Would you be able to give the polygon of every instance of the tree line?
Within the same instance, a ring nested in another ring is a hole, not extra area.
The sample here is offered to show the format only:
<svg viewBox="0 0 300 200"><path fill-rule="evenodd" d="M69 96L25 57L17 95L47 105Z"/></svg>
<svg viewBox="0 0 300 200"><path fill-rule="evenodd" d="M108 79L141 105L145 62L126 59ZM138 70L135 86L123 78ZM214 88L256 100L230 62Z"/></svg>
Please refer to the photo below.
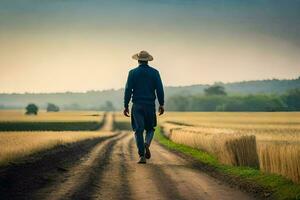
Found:
<svg viewBox="0 0 300 200"><path fill-rule="evenodd" d="M270 112L273 111L300 111L300 89L294 89L290 90L285 93L280 95L276 94L261 94L239 95L227 95L227 94L222 86L213 86L206 89L205 94L201 95L176 95L171 97L167 99L166 105L166 109L170 111L247 111L251 112L260 111Z"/></svg>
<svg viewBox="0 0 300 200"><path fill-rule="evenodd" d="M123 107L123 102L124 88L120 89L98 91L76 92L50 93L24 93L20 94L14 93L0 93L0 109L22 109L26 107L28 103L34 103L44 110L46 107L48 102L58 105L61 110L111 110L111 105L107 104L107 100L111 102L116 110L121 110ZM278 80L276 79L247 81L228 83L217 82L215 85L219 85L225 88L227 93L231 95L265 94L276 94L281 95L288 90L293 89L300 88L300 76L299 78ZM165 86L165 91L166 99L178 94L183 95L203 95L205 91L204 90L213 85L209 84L196 84L198 85L182 86Z"/></svg>
<svg viewBox="0 0 300 200"><path fill-rule="evenodd" d="M214 85L204 89L204 94L190 94L188 95L183 93L171 96L172 97L167 98L166 105L166 109L169 111L247 111L258 112L285 111L300 111L300 89L293 89L289 90L285 93L281 94L256 94L242 95L230 94L229 96L222 85ZM114 105L111 101L107 101L98 109L93 110L110 111L115 111L117 110ZM32 114L36 115L39 109L36 104L29 104L26 108L26 114ZM47 108L47 112L57 112L61 109L58 106L52 103L48 103ZM79 106L77 109L71 109L74 110L78 110Z"/></svg>

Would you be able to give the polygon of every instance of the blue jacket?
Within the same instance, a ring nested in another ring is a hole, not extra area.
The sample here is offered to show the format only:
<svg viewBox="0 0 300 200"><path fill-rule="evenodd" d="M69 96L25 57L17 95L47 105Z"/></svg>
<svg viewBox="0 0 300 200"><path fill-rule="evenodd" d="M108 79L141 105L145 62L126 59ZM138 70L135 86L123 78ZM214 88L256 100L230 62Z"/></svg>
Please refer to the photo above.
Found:
<svg viewBox="0 0 300 200"><path fill-rule="evenodd" d="M155 102L156 96L157 94L158 101L160 105L164 105L164 94L163 85L158 70L155 69L146 64L142 64L137 67L129 71L127 82L125 87L124 102L124 107L127 108L131 98L132 96L132 102L138 104L144 104L151 105L155 106Z"/></svg>

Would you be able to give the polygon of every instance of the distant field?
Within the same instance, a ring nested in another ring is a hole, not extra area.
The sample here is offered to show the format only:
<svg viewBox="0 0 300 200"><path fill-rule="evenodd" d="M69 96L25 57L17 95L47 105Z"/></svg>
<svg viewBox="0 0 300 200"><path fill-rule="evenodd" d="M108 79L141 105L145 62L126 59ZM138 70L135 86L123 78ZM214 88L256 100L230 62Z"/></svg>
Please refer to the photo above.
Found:
<svg viewBox="0 0 300 200"><path fill-rule="evenodd" d="M183 124L195 125L199 126L199 125L207 127L213 127L245 129L268 129L272 128L277 129L289 129L296 130L300 131L300 112L167 112L166 114L160 117L160 121L168 121L177 122Z"/></svg>
<svg viewBox="0 0 300 200"><path fill-rule="evenodd" d="M219 127L223 128L227 127L232 128L243 128L241 129L253 128L253 124L256 128L260 128L265 129L274 127L275 128L280 128L299 129L300 132L300 112L167 112L161 116L157 116L158 120L160 123L168 121L175 122L180 124L184 124L211 127ZM115 116L118 121L130 121L130 118L125 117L122 113L115 113Z"/></svg>
<svg viewBox="0 0 300 200"><path fill-rule="evenodd" d="M205 130L209 132L213 131L226 132L228 133L231 132L247 134L254 134L259 141L277 141L281 142L284 141L290 143L296 143L300 142L300 112L276 112L272 113L268 112L249 112L251 113L243 112L232 112L186 112L188 113L171 112L161 117L160 122L162 123L171 122L172 124L185 125L190 125L199 130L200 129Z"/></svg>
<svg viewBox="0 0 300 200"><path fill-rule="evenodd" d="M104 113L103 112L91 111L69 111L53 112L39 111L37 116L31 115L24 115L25 111L23 110L0 110L0 122L44 122L42 121L51 122L73 122L100 121L102 118Z"/></svg>
<svg viewBox="0 0 300 200"><path fill-rule="evenodd" d="M31 115L25 115L24 111L18 110L2 110L0 113L0 131L85 131L89 130L90 131L99 129L102 125L103 118L104 114L100 112L85 112L81 111L57 112L47 112L43 111L39 112L37 116Z"/></svg>

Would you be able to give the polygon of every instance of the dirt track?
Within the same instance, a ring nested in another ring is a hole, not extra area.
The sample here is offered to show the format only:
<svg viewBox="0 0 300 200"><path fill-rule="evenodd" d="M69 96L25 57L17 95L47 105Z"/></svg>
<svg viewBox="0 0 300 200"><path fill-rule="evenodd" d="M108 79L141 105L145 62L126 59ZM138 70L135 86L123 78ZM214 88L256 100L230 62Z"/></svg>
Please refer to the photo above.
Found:
<svg viewBox="0 0 300 200"><path fill-rule="evenodd" d="M1 190L0 197L6 195L7 199L106 199L196 199L198 200L203 199L253 199L245 193L236 190L216 180L194 168L184 159L168 151L154 142L151 147L152 153L152 157L146 165L140 165L136 164L138 157L136 151L133 134L129 132L109 132L106 125L106 138L83 145L79 147L70 147L70 152L66 154L64 150L58 150L50 155L43 156L41 160L50 158L55 156L56 160L52 162L40 161L34 161L30 163L24 163L23 166L17 166L13 169L3 169L0 175L2 180L1 184L14 180L14 184Z"/></svg>

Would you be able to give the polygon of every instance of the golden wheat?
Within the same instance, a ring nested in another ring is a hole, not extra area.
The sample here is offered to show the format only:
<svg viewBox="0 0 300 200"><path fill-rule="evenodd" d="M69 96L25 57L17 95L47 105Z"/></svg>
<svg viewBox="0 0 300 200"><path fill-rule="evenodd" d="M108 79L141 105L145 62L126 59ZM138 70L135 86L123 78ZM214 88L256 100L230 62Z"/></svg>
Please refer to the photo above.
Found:
<svg viewBox="0 0 300 200"><path fill-rule="evenodd" d="M17 159L43 150L50 149L56 146L69 143L77 142L82 140L96 138L106 136L113 133L106 131L83 131L77 132L79 131L72 132L66 131L68 132L54 132L50 131L48 132L42 131L44 132L10 132L12 133L4 132L0 132L0 164L5 164L9 162Z"/></svg>
<svg viewBox="0 0 300 200"><path fill-rule="evenodd" d="M280 174L296 182L300 183L300 162L300 112L294 112L292 113L167 113L161 120L166 136L176 142L188 145L215 154L222 163L232 164L239 163L243 165L246 163L255 163L257 159L255 155L257 151L260 169L265 172ZM244 139L245 136L252 137L252 140L248 138ZM244 138L236 141L235 138ZM237 160L230 161L233 157ZM254 135L257 141L253 140ZM250 144L248 147L246 143Z"/></svg>
<svg viewBox="0 0 300 200"><path fill-rule="evenodd" d="M222 129L211 128L201 129L194 127L176 125L169 123L164 123L163 128L165 135L174 142L190 146L199 149L206 151L215 155L221 163L226 164L237 166L247 166L258 167L258 161L256 149L256 143L255 136L251 135L245 135L238 133L232 132L230 133L226 132L222 132Z"/></svg>
<svg viewBox="0 0 300 200"><path fill-rule="evenodd" d="M37 131L15 132L0 132L0 165L5 164L16 159L44 150L52 148L59 145L76 142L82 140L106 136L112 134L111 130L112 120L110 114L106 120L104 129L101 131L73 131L75 132L67 131L62 131L58 132L50 131ZM99 112L74 111L70 111L54 113L41 112L36 116L28 116L24 115L23 111L19 110L8 110L6 111L0 111L0 121L4 121L13 122L17 121L20 122L40 122L38 121L47 122L67 122L71 121L79 122L84 121L82 122L95 121L100 122L103 118L103 113Z"/></svg>
<svg viewBox="0 0 300 200"><path fill-rule="evenodd" d="M258 146L258 150L260 163L260 168L262 171L274 173L279 174L285 176L289 178L295 182L300 182L300 145L298 144L289 144L277 142L273 142L275 143L262 143Z"/></svg>
<svg viewBox="0 0 300 200"><path fill-rule="evenodd" d="M284 131L293 132L297 131L300 133L300 112L279 112L275 113L265 112L226 112L168 112L160 118L160 121L163 122L169 121L176 122L181 124L185 124L198 126L209 127L224 128L249 130L262 131L269 131L273 133L273 131L280 132Z"/></svg>

